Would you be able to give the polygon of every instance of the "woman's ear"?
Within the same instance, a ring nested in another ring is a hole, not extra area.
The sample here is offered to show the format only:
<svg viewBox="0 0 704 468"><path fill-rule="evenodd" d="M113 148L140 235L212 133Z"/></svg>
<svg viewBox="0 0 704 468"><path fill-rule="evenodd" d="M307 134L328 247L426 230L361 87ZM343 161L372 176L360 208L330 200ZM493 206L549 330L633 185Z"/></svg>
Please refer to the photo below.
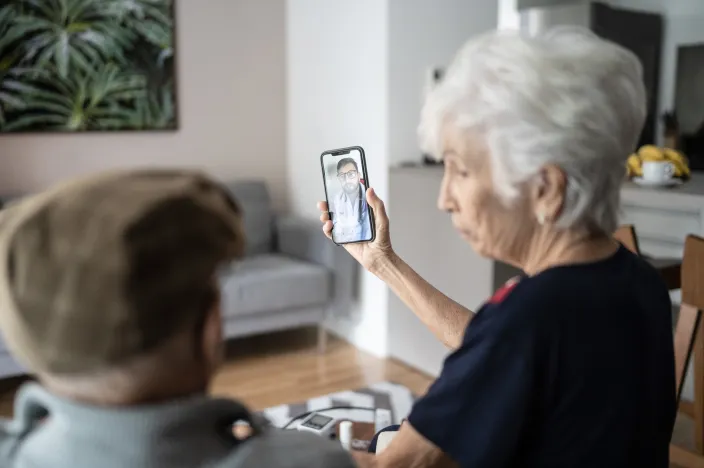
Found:
<svg viewBox="0 0 704 468"><path fill-rule="evenodd" d="M555 165L545 165L537 175L532 192L533 203L537 216L547 222L553 222L558 219L562 211L564 205L567 182L567 177L564 171L559 167Z"/></svg>

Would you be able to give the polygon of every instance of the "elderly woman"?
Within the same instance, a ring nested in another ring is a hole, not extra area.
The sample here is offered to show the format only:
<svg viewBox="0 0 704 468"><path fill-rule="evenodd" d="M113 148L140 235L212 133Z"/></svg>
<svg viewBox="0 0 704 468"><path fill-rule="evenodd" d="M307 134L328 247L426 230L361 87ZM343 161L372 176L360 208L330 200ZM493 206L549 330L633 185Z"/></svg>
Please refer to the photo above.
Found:
<svg viewBox="0 0 704 468"><path fill-rule="evenodd" d="M452 351L439 377L416 405L387 450L379 457L359 458L360 466L565 467L668 467L668 446L675 416L674 359L668 291L656 271L611 239L616 226L625 157L633 150L645 119L645 95L639 62L632 53L582 30L562 29L537 38L513 33L493 33L470 41L459 53L440 85L426 99L419 132L426 150L444 159L445 172L438 200L439 209L449 212L457 232L481 255L520 267L526 275L505 285L475 313L461 306L427 283L394 253L389 236L389 222L382 202L370 188L366 199L376 214L376 241L346 248L365 268L383 280ZM332 229L325 204L319 204L326 234Z"/></svg>

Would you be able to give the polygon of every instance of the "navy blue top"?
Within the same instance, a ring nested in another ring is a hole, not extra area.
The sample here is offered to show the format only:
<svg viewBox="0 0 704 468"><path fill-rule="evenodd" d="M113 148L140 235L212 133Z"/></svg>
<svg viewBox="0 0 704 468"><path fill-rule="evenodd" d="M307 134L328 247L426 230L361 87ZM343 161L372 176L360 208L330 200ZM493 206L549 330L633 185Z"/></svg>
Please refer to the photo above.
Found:
<svg viewBox="0 0 704 468"><path fill-rule="evenodd" d="M671 308L668 292L657 271L622 246L611 258L594 263L556 267L501 289L476 315L467 327L461 346L446 359L440 376L408 416L413 428L466 468L532 467L667 468L669 444L676 412L674 359Z"/></svg>

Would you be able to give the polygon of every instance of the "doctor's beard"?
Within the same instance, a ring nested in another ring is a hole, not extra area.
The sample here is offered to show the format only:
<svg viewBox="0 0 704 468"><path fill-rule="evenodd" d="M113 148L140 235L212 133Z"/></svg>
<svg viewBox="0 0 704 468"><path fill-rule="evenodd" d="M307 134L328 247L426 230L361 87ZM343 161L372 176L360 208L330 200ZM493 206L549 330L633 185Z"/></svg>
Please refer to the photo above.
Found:
<svg viewBox="0 0 704 468"><path fill-rule="evenodd" d="M350 182L343 184L343 190L348 194L354 194L358 189L358 183L348 183Z"/></svg>

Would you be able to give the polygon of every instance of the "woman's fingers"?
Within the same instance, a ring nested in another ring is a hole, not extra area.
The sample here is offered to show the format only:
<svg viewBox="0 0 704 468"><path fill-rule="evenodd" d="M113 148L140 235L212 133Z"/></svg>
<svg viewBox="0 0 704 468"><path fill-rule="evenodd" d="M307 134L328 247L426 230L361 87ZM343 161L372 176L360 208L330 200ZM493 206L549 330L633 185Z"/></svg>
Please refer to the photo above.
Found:
<svg viewBox="0 0 704 468"><path fill-rule="evenodd" d="M333 226L329 213L328 208L328 203L324 201L319 201L317 204L317 208L321 211L320 220L323 224L323 231L328 238L331 238L331 234Z"/></svg>
<svg viewBox="0 0 704 468"><path fill-rule="evenodd" d="M331 238L332 228L333 230L333 225L332 221L328 220L329 221L325 221L323 227L323 231L328 238Z"/></svg>

